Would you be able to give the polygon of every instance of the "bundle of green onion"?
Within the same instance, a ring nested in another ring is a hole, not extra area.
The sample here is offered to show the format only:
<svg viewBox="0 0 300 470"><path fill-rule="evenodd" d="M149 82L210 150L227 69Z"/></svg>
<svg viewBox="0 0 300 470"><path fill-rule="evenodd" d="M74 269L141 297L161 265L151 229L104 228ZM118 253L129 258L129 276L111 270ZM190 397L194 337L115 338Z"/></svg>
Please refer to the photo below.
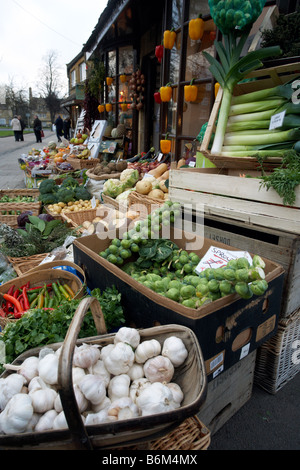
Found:
<svg viewBox="0 0 300 470"><path fill-rule="evenodd" d="M252 92L238 96L233 96L231 102L223 144L220 154L224 156L234 156L238 157L259 155L263 157L282 157L282 150L292 149L300 138L300 104L293 103L292 99L295 89L293 86L295 79L285 84L270 88ZM285 113L281 126L271 130L269 130L272 116L281 113Z"/></svg>

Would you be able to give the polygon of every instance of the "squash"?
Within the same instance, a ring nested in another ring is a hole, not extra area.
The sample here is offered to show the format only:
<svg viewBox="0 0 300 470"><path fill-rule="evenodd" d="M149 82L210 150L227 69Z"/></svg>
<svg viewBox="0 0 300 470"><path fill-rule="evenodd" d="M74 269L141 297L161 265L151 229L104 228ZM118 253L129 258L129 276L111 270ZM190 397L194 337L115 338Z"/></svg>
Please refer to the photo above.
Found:
<svg viewBox="0 0 300 470"><path fill-rule="evenodd" d="M179 160L177 164L177 169L178 169L182 166L186 164L186 162L184 158L183 158Z"/></svg>
<svg viewBox="0 0 300 470"><path fill-rule="evenodd" d="M158 181L166 181L164 180L169 179L169 170L168 170L162 174L158 179L157 177Z"/></svg>
<svg viewBox="0 0 300 470"><path fill-rule="evenodd" d="M159 185L159 189L163 191L164 193L168 193L168 189L165 184L165 180L161 180L163 181L160 181Z"/></svg>
<svg viewBox="0 0 300 470"><path fill-rule="evenodd" d="M160 177L162 174L168 170L168 167L166 163L163 163L154 169L149 171L148 173L156 178Z"/></svg>

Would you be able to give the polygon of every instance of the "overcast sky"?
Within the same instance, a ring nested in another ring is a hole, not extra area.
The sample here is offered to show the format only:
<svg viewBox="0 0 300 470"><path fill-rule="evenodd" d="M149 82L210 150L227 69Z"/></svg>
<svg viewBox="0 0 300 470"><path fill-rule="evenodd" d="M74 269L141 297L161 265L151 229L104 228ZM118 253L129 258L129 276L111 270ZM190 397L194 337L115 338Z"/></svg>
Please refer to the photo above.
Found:
<svg viewBox="0 0 300 470"><path fill-rule="evenodd" d="M36 84L38 80L39 71L43 65L43 58L50 51L55 51L58 56L58 62L61 68L67 91L67 81L66 66L81 50L83 45L88 39L97 23L99 17L107 4L107 0L86 0L82 1L72 0L1 0L0 31L0 85L10 84L12 80L17 89L32 87L33 91L36 90Z"/></svg>

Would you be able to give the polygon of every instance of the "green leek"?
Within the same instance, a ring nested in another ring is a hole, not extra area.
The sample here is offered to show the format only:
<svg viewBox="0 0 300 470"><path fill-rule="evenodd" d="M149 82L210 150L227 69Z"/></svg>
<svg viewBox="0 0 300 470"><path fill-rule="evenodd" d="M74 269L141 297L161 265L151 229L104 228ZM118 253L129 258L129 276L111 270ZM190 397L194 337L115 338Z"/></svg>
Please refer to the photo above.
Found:
<svg viewBox="0 0 300 470"><path fill-rule="evenodd" d="M271 109L271 110L256 112L248 113L234 116L230 116L227 123L231 123L245 121L257 121L269 119L270 120L273 115L276 111L276 109Z"/></svg>
<svg viewBox="0 0 300 470"><path fill-rule="evenodd" d="M233 96L232 101L232 105L250 103L257 101L263 101L269 99L274 99L278 98L291 99L292 96L295 90L292 88L291 84L295 79L282 85L276 86L272 88L269 88L247 93L242 95L237 96Z"/></svg>
<svg viewBox="0 0 300 470"><path fill-rule="evenodd" d="M261 145L277 143L281 143L289 140L296 141L300 139L300 128L296 128L294 129L290 129L273 133L268 132L268 133L252 135L246 135L226 136L224 139L224 145Z"/></svg>
<svg viewBox="0 0 300 470"><path fill-rule="evenodd" d="M230 108L229 112L229 116L235 115L239 115L251 112L258 112L273 109L285 104L286 101L281 99L275 99L273 100L257 101L245 104L239 104L231 105Z"/></svg>

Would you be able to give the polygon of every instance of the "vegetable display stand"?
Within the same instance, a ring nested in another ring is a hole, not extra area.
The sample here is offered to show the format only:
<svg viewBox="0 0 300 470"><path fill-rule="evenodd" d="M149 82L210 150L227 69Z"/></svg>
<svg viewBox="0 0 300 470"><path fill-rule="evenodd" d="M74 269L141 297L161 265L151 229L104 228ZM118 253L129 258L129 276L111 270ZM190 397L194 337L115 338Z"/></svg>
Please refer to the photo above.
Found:
<svg viewBox="0 0 300 470"><path fill-rule="evenodd" d="M163 205L165 201L164 200L154 199L151 198L146 195L139 194L137 191L134 191L129 194L128 198L128 202L129 208L130 208L139 212L145 216L146 216L159 207Z"/></svg>
<svg viewBox="0 0 300 470"><path fill-rule="evenodd" d="M31 189L17 189L13 190L0 190L0 199L6 197L13 200L15 198L29 197L33 200L29 202L0 202L0 222L14 227L18 227L17 219L19 213L27 211L32 211L33 215L39 215L41 211L42 202L38 201L39 194L39 190Z"/></svg>
<svg viewBox="0 0 300 470"><path fill-rule="evenodd" d="M84 273L80 267L71 262L60 260L46 263L32 269L32 270L21 276L13 279L5 283L0 286L0 294L1 302L2 304L3 295L7 293L12 286L16 289L20 288L29 282L30 288L47 285L58 281L62 284L67 284L72 290L75 295L74 298L82 298L84 291L85 276ZM0 317L0 327L3 329L8 323L18 321L12 317L7 316L5 317ZM75 274L76 270L80 275Z"/></svg>
<svg viewBox="0 0 300 470"><path fill-rule="evenodd" d="M207 387L207 382L201 348L194 334L190 329L177 325L168 325L139 330L141 341L156 339L161 345L168 337L176 335L182 340L189 354L183 364L175 369L174 380L182 389L184 396L181 406L171 411L93 425L85 425L79 411L74 392L72 376L73 357L75 346L84 343L102 347L114 343L115 334L106 334L106 327L100 304L96 298L89 297L82 300L74 315L63 343L48 346L55 350L62 346L59 358L58 369L58 390L68 427L64 429L39 432L27 432L20 434L9 434L0 436L0 448L4 450L22 449L51 450L96 450L121 447L154 440L169 433L188 418L194 416L200 409L205 400ZM99 336L77 340L78 336L85 314L91 310ZM37 348L28 351L17 358L13 364L20 364L29 356L37 356L42 348ZM7 376L8 370L2 376Z"/></svg>
<svg viewBox="0 0 300 470"><path fill-rule="evenodd" d="M296 234L300 234L300 186L295 189L296 198L294 206L284 206L282 199L272 187L268 190L261 186L261 179L243 177L245 171L243 170L240 175L231 176L229 170L228 174L224 174L224 170L220 170L220 174L216 174L215 169L204 169L191 169L190 171L170 170L169 189L170 201L178 201L195 209L203 210L205 215L219 216L234 221L240 221L253 226L273 228L282 231Z"/></svg>
<svg viewBox="0 0 300 470"><path fill-rule="evenodd" d="M255 372L254 379L255 384L269 393L275 394L289 382L300 371L299 366L299 353L297 357L297 344L299 343L300 331L300 308L287 318L280 320L276 334L258 349Z"/></svg>
<svg viewBox="0 0 300 470"><path fill-rule="evenodd" d="M67 162L71 164L74 170L89 169L95 167L100 161L100 160L96 158L84 159L80 159L72 157L67 157Z"/></svg>
<svg viewBox="0 0 300 470"><path fill-rule="evenodd" d="M236 85L233 92L234 97L243 94L270 88L286 83L293 79L295 79L299 76L300 66L300 62L271 67L266 69L262 68L249 73L246 78L254 80ZM201 153L213 163L217 167L222 168L257 169L257 158L248 156L237 157L239 156L228 156L213 154L210 152L209 148L213 134L216 128L216 122L221 104L222 100L222 89L220 88L217 95L213 108L211 112L206 131L200 149ZM270 157L264 158L264 164L269 168L273 165L274 168L281 163L281 157Z"/></svg>
<svg viewBox="0 0 300 470"><path fill-rule="evenodd" d="M263 257L266 265L265 272L268 288L263 295L249 299L242 299L236 294L231 294L196 308L187 307L158 293L139 282L116 265L99 255L100 251L105 251L114 237L109 232L106 238L101 240L95 235L80 238L74 241L74 259L77 265L83 267L86 275L87 286L91 289L98 287L102 289L114 284L122 296L122 300L126 317L128 324L134 324L138 328L146 328L158 323L163 324L173 323L188 327L194 331L199 342L204 356L208 381L213 380L216 374L227 369L240 360L240 358L256 349L276 332L280 309L282 294L284 271L280 265ZM211 246L221 249L230 249L227 245L175 229L170 238L179 248L194 252L202 258ZM238 250L231 245L230 250Z"/></svg>

